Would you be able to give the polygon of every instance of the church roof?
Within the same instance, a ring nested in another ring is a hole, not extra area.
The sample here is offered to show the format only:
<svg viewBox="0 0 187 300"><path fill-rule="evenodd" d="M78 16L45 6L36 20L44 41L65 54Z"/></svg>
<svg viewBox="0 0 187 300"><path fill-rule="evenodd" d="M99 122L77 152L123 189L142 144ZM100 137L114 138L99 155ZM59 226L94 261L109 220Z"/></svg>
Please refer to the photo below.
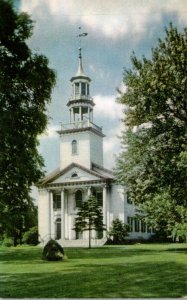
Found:
<svg viewBox="0 0 187 300"><path fill-rule="evenodd" d="M63 169L61 169L59 168L50 173L45 177L38 182L37 185L39 187L45 186L52 183L57 180L62 176L69 172L71 169L76 168L83 171L88 174L92 175L98 180L102 182L109 181L113 181L114 179L114 177L111 171L104 168L100 166L93 164L91 169L89 169L76 163L71 163L70 165ZM72 179L71 177L71 181L72 183ZM60 183L63 183L63 179L62 182Z"/></svg>

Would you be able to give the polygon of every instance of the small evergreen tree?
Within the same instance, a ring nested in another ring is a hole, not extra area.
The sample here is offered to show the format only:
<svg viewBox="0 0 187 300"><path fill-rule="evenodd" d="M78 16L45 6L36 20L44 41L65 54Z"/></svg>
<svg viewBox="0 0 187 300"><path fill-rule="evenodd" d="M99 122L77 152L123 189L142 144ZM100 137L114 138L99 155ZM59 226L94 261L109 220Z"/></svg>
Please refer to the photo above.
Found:
<svg viewBox="0 0 187 300"><path fill-rule="evenodd" d="M128 235L129 227L130 226L124 223L118 218L116 218L116 219L112 221L112 226L111 226L109 231L109 235L112 239L114 244L119 244L123 243L125 239Z"/></svg>
<svg viewBox="0 0 187 300"><path fill-rule="evenodd" d="M87 231L89 232L89 248L91 248L91 232L92 230L101 231L105 230L105 228L103 222L103 217L102 208L99 206L97 201L95 197L91 195L88 199L87 201L81 203L80 207L79 207L77 216L75 219L75 228L76 232L80 232Z"/></svg>

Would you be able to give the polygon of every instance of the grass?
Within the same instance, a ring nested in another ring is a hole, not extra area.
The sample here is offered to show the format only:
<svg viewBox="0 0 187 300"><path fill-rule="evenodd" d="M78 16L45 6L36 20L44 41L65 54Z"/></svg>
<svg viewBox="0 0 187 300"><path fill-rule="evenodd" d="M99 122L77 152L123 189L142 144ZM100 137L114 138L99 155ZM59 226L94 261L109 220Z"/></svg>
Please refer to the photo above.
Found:
<svg viewBox="0 0 187 300"><path fill-rule="evenodd" d="M38 247L29 247L25 246L13 248L0 248L0 297L5 298L165 298L179 298L187 295L187 245L183 244L135 244L137 245L109 246L104 246L103 248L85 249L78 248L78 249L69 248L65 249L68 259L62 262L48 262L42 261L41 257L42 249Z"/></svg>

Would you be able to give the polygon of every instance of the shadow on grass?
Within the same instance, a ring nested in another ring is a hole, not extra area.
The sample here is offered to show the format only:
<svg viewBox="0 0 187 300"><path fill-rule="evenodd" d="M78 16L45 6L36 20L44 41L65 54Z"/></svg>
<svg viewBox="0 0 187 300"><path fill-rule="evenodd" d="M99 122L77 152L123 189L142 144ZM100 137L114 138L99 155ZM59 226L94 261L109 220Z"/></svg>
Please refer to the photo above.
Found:
<svg viewBox="0 0 187 300"><path fill-rule="evenodd" d="M7 263L15 263L17 262L33 264L41 262L42 252L42 248L34 247L30 247L20 248L14 247L16 248L1 248L0 251L0 262Z"/></svg>
<svg viewBox="0 0 187 300"><path fill-rule="evenodd" d="M158 250L146 249L129 249L131 248L126 249L124 245L121 247L112 247L94 248L90 249L84 248L65 248L65 252L71 260L74 259L84 259L82 260L89 259L100 259L104 258L129 257L145 254L146 255L160 252ZM19 262L27 264L27 263L31 264L38 263L45 263L42 259L42 253L43 249L38 247L33 247L29 248L7 248L1 249L0 254L0 260L7 264L10 263L10 264Z"/></svg>
<svg viewBox="0 0 187 300"><path fill-rule="evenodd" d="M72 269L73 264L71 264L71 269L62 269L56 272L47 270L43 273L23 273L19 274L11 273L1 274L1 278L0 297L7 298L93 298L166 298L178 298L187 295L187 268L183 265L175 262L171 263L156 262L148 263L138 263L134 264L129 262L128 264L106 264L98 265L91 264L77 265Z"/></svg>
<svg viewBox="0 0 187 300"><path fill-rule="evenodd" d="M78 259L101 259L121 257L127 258L127 257L131 258L135 256L148 255L160 255L160 253L168 252L172 252L187 253L187 248L181 247L182 248L177 247L171 248L162 248L163 245L161 245L161 248L154 247L154 245L151 245L151 248L146 247L142 248L135 248L128 246L123 245L121 246L115 246L113 247L107 246L100 248L94 248L90 249L86 248L65 248L65 253L69 259L73 260ZM5 249L0 248L0 261L3 261L3 263L15 263L19 262L27 264L27 263L32 264L43 264L42 255L43 248L37 247L25 247L21 248L3 248ZM145 245L140 245L143 246Z"/></svg>
<svg viewBox="0 0 187 300"><path fill-rule="evenodd" d="M187 255L187 248L174 248L170 249L166 249L165 251L171 252L182 253L186 253Z"/></svg>

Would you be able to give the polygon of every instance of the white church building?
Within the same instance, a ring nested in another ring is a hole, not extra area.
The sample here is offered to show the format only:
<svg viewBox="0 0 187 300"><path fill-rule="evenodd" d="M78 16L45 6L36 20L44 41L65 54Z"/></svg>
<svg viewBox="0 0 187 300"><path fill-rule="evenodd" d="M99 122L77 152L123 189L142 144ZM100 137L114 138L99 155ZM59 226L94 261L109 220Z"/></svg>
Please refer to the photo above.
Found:
<svg viewBox="0 0 187 300"><path fill-rule="evenodd" d="M59 168L41 180L38 184L39 195L38 206L38 213L39 235L41 243L45 243L50 239L56 239L64 246L88 246L88 231L78 235L74 229L74 222L81 201L87 201L90 194L94 195L102 207L103 213L103 221L107 230L102 233L92 232L92 245L103 245L107 239L107 233L113 220L118 218L123 222L130 225L130 230L128 239L142 238L147 239L151 234L151 230L147 228L144 222L136 218L137 209L132 202L128 202L127 192L126 188L116 183L112 172L103 166L103 140L105 136L101 128L95 124L93 119L94 107L94 102L90 94L90 85L91 79L83 72L81 48L80 47L78 70L76 75L71 78L72 90L72 95L67 103L69 110L69 124L62 125L58 132L60 141L60 164Z"/></svg>

